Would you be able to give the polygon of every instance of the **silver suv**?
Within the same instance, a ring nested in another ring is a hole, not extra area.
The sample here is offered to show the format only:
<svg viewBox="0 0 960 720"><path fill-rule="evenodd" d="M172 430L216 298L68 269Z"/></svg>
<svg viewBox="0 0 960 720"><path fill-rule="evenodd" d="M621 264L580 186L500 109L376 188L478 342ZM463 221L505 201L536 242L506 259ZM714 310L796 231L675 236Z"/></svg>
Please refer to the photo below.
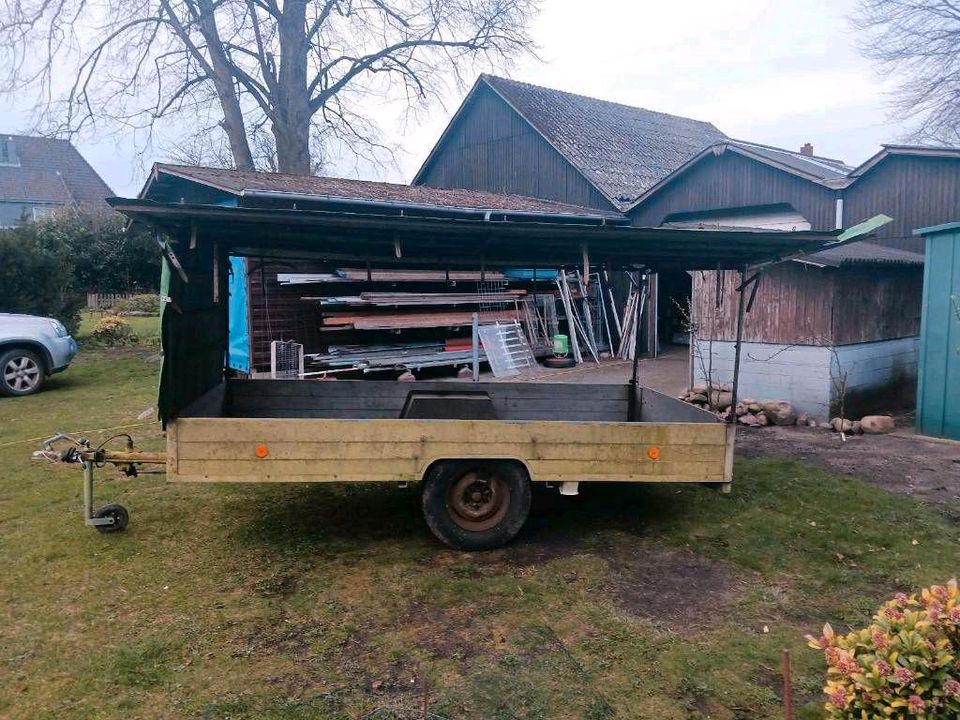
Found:
<svg viewBox="0 0 960 720"><path fill-rule="evenodd" d="M60 321L55 319L28 315L0 313L0 395L15 396L28 395L39 391L47 376L66 369L77 351L77 344Z"/></svg>

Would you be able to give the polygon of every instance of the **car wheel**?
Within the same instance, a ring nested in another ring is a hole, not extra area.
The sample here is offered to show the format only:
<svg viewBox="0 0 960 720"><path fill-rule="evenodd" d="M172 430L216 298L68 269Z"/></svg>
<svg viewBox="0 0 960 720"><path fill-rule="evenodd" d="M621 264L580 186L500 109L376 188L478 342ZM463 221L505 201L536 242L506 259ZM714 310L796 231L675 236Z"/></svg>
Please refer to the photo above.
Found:
<svg viewBox="0 0 960 720"><path fill-rule="evenodd" d="M0 395L15 396L28 395L39 391L43 384L45 377L45 370L43 362L34 352L24 349L13 349L0 354Z"/></svg>
<svg viewBox="0 0 960 720"><path fill-rule="evenodd" d="M531 485L526 470L519 463L491 460L473 460L469 461L443 461L435 464L427 474L422 488L422 508L428 526L436 537L451 547L462 550L485 550L499 547L511 541L521 529L528 515L531 502Z"/></svg>

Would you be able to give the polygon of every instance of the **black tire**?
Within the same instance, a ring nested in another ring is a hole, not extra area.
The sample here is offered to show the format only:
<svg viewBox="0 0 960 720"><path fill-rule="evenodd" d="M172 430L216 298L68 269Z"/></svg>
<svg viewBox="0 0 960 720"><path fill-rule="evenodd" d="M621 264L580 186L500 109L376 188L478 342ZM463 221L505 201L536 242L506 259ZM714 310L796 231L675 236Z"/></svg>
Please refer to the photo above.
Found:
<svg viewBox="0 0 960 720"><path fill-rule="evenodd" d="M105 518L109 517L113 519L113 524L105 525L95 525L97 531L104 534L114 533L123 531L127 527L129 520L129 514L124 506L117 504L108 504L98 509L93 516L95 518Z"/></svg>
<svg viewBox="0 0 960 720"><path fill-rule="evenodd" d="M502 461L471 460L467 461L445 461L437 463L431 468L424 480L422 492L422 508L427 525L436 537L446 544L456 549L470 551L493 549L509 543L518 533L527 519L531 502L531 484L526 470L518 463Z"/></svg>
<svg viewBox="0 0 960 720"><path fill-rule="evenodd" d="M9 396L25 396L38 392L44 383L46 374L46 368L42 359L34 351L18 348L0 352L0 395Z"/></svg>
<svg viewBox="0 0 960 720"><path fill-rule="evenodd" d="M571 357L548 357L542 363L545 367L558 369L561 368L571 368L576 365L576 361Z"/></svg>

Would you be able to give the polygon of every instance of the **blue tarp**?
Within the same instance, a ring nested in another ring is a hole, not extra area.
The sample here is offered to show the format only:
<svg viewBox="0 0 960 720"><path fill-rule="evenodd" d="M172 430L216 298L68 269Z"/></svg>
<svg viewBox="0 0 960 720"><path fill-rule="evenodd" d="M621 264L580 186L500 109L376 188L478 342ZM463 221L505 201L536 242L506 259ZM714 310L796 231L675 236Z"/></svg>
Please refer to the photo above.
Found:
<svg viewBox="0 0 960 720"><path fill-rule="evenodd" d="M229 336L228 367L246 373L250 373L250 347L248 317L247 273L246 262L245 258L230 256L229 261L230 265L229 286L229 316L228 320Z"/></svg>

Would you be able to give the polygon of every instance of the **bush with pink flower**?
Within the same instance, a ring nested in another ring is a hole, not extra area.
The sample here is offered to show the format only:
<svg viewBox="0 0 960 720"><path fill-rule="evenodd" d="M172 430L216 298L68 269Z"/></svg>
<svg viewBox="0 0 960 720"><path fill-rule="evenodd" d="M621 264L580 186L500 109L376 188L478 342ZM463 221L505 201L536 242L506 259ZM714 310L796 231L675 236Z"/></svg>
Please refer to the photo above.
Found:
<svg viewBox="0 0 960 720"><path fill-rule="evenodd" d="M828 664L825 692L827 716L833 720L848 720L866 718L887 718L903 720L955 720L960 717L960 592L955 578L943 586L933 586L911 596L900 593L880 608L869 627L838 636L828 624L820 638L808 637L811 647L823 650Z"/></svg>

